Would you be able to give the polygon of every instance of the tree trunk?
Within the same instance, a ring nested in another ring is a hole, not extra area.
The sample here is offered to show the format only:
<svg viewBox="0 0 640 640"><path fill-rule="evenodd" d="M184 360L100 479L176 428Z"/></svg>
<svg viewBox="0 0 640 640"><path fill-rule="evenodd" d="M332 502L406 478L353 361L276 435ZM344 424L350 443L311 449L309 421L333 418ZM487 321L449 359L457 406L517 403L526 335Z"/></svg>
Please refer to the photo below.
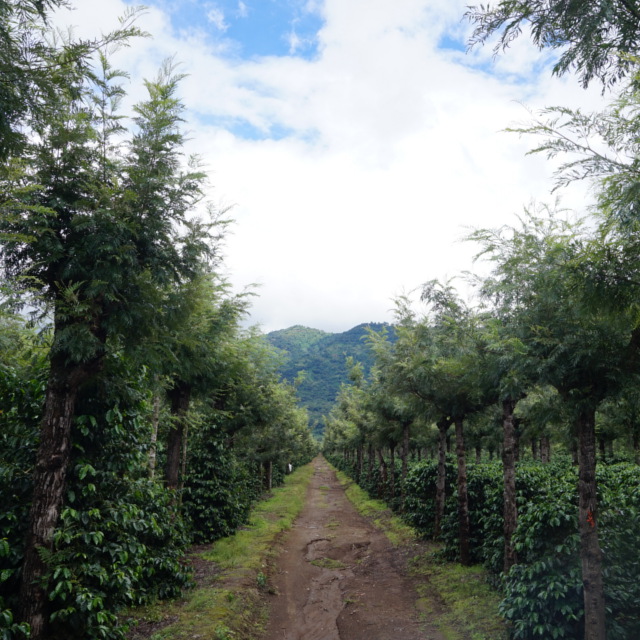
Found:
<svg viewBox="0 0 640 640"><path fill-rule="evenodd" d="M441 536L441 526L444 513L446 490L446 449L447 431L451 422L447 419L443 419L437 423L439 438L438 461L438 467L436 491L436 513L434 527L434 538L437 539Z"/></svg>
<svg viewBox="0 0 640 640"><path fill-rule="evenodd" d="M43 640L48 637L48 595L41 585L48 568L39 551L52 550L53 537L64 499L66 476L71 454L71 430L79 386L100 368L103 359L98 358L91 363L69 367L64 364L64 355L52 358L40 432L40 441L33 474L33 492L27 532L20 590L20 620L29 624L31 631L30 640Z"/></svg>
<svg viewBox="0 0 640 640"><path fill-rule="evenodd" d="M585 625L585 640L606 640L605 619L605 605L602 570L602 556L598 538L598 509L597 505L596 462L595 410L583 410L578 417L579 457L579 516L580 550L584 591Z"/></svg>
<svg viewBox="0 0 640 640"><path fill-rule="evenodd" d="M148 460L149 470L149 477L154 479L157 457L157 441L159 421L160 409L161 402L160 399L160 394L156 392L153 398L152 427Z"/></svg>
<svg viewBox="0 0 640 640"><path fill-rule="evenodd" d="M601 459L604 463L606 460L606 455L605 442L603 438L599 438L598 440L600 456Z"/></svg>
<svg viewBox="0 0 640 640"><path fill-rule="evenodd" d="M181 458L181 468L179 484L179 489L181 492L184 488L186 474L188 453L188 447L189 427L188 422L185 422L182 445ZM182 499L179 500L182 502Z"/></svg>
<svg viewBox="0 0 640 640"><path fill-rule="evenodd" d="M402 502L400 511L404 511L404 502L406 495L406 481L408 470L408 462L410 438L410 424L404 424L403 429L402 463L402 468L401 472L402 476L402 481L401 496Z"/></svg>
<svg viewBox="0 0 640 640"><path fill-rule="evenodd" d="M265 487L268 492L272 491L273 485L273 464L271 460L269 460L264 463L265 477Z"/></svg>
<svg viewBox="0 0 640 640"><path fill-rule="evenodd" d="M381 449L378 449L377 452L379 461L380 473L380 482L378 486L378 497L381 498L385 497L388 478L387 467L386 461L384 459L383 453Z"/></svg>
<svg viewBox="0 0 640 640"><path fill-rule="evenodd" d="M572 459L572 463L574 466L578 466L579 462L578 441L572 434L570 440L570 451Z"/></svg>
<svg viewBox="0 0 640 640"><path fill-rule="evenodd" d="M531 440L531 448L532 458L534 461L538 459L538 442L537 440L534 436Z"/></svg>
<svg viewBox="0 0 640 640"><path fill-rule="evenodd" d="M475 448L475 454L476 464L480 464L481 463L482 455L482 450L481 445L476 445Z"/></svg>
<svg viewBox="0 0 640 640"><path fill-rule="evenodd" d="M395 445L392 445L389 447L390 451L390 499L393 500L395 499Z"/></svg>
<svg viewBox="0 0 640 640"><path fill-rule="evenodd" d="M359 444L356 451L357 455L356 463L357 465L356 471L357 477L357 482L359 483L361 482L363 466L363 445Z"/></svg>
<svg viewBox="0 0 640 640"><path fill-rule="evenodd" d="M167 444L167 458L165 470L165 482L167 487L174 490L178 489L180 481L180 467L187 414L189 407L191 391L191 386L184 383L180 383L173 387L168 393L171 404L171 412L173 419L173 423L169 432Z"/></svg>
<svg viewBox="0 0 640 640"><path fill-rule="evenodd" d="M548 435L544 435L541 439L541 450L540 448L541 456L541 461L546 464L550 462L551 458L551 444L550 439Z"/></svg>
<svg viewBox="0 0 640 640"><path fill-rule="evenodd" d="M516 405L516 401L509 399L502 402L503 416L503 450L502 454L503 470L503 482L504 486L503 493L504 501L503 508L504 520L503 524L504 540L504 557L503 570L505 574L509 572L510 568L517 563L517 556L512 544L512 537L517 525L516 481L515 462L515 430L513 413Z"/></svg>
<svg viewBox="0 0 640 640"><path fill-rule="evenodd" d="M466 459L463 428L463 421L460 417L455 419L456 448L458 472L457 485L458 497L459 530L460 560L461 564L466 566L470 565L470 528L468 506Z"/></svg>
<svg viewBox="0 0 640 640"><path fill-rule="evenodd" d="M373 444L369 443L368 448L368 459L367 480L370 485L373 477L374 457L375 459Z"/></svg>
<svg viewBox="0 0 640 640"><path fill-rule="evenodd" d="M638 427L634 427L632 435L632 447L633 447L635 463L640 465L640 435Z"/></svg>

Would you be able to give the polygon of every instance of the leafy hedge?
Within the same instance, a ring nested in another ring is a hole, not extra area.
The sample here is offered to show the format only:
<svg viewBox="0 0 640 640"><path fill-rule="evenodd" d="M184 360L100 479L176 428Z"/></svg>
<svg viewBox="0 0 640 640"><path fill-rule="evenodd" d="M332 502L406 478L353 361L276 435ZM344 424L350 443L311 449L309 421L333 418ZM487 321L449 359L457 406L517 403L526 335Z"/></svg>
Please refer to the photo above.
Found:
<svg viewBox="0 0 640 640"><path fill-rule="evenodd" d="M214 424L201 428L194 436L192 445L191 472L186 481L183 499L184 512L190 522L194 542L199 543L210 542L231 534L247 521L251 507L260 494L262 486L261 477L248 462L238 459L236 455L225 446L223 436Z"/></svg>
<svg viewBox="0 0 640 640"><path fill-rule="evenodd" d="M550 464L520 463L517 470L518 527L512 539L518 554L518 562L507 576L502 575L504 542L503 537L503 488L502 465L498 462L469 464L467 468L472 559L487 566L504 595L500 611L511 623L513 640L528 640L554 638L578 639L583 633L583 597L577 521L577 470L569 461L561 459ZM637 551L640 547L640 470L636 464L619 463L598 466L600 512L599 524L600 542L603 552L608 638L618 640L640 637L640 556ZM437 467L436 460L411 464L405 487L404 518L424 537L433 537ZM459 549L455 461L449 459L446 466L446 499L442 530L445 556L455 560ZM354 466L337 457L331 462L354 477ZM401 490L399 475L396 481L398 495Z"/></svg>

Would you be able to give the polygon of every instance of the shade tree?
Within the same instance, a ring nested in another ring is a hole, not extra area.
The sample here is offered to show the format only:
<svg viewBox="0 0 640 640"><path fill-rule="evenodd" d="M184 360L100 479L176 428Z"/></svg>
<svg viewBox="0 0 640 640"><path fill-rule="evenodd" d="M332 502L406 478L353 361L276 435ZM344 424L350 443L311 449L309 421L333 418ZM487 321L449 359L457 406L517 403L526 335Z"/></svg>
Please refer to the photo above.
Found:
<svg viewBox="0 0 640 640"><path fill-rule="evenodd" d="M554 216L540 217L528 215L519 228L504 229L492 235L485 246L495 262L494 272L485 284L485 291L497 300L504 312L512 315L514 335L528 347L523 366L535 369L538 383L551 385L556 389L577 433L579 468L579 524L584 591L585 638L605 638L605 616L601 553L598 538L598 508L596 480L595 417L598 405L621 387L632 363L637 329L633 310L612 312L600 306L594 307L590 295L589 281L592 275L581 260L592 261L594 255L600 255L602 238L597 234L590 236L579 222L572 223Z"/></svg>
<svg viewBox="0 0 640 640"><path fill-rule="evenodd" d="M137 106L136 130L124 160L120 160L102 135L109 130L114 137L120 130L114 124L117 114L104 109L100 97L118 77L118 73L94 74L73 66L57 96L57 109L51 110L19 161L3 174L2 249L4 276L13 286L33 295L31 301L46 313L53 324L49 374L34 480L34 490L22 585L23 619L30 624L33 639L46 634L46 597L39 583L46 570L40 549L50 549L62 502L71 446L71 431L79 389L99 374L111 349L134 343L157 318L152 309L157 289L193 276L210 254L208 226L191 219L191 211L201 197L202 172L182 165L183 136L179 129L182 106L176 95L178 80L167 65L155 81L147 82L149 98ZM102 56L102 69L109 71Z"/></svg>

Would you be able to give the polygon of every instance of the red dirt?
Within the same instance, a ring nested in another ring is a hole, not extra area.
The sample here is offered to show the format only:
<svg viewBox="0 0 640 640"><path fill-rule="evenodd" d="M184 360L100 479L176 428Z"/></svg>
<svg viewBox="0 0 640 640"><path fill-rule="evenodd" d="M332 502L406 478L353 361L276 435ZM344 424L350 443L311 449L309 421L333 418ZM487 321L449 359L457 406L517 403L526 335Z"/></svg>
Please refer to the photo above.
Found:
<svg viewBox="0 0 640 640"><path fill-rule="evenodd" d="M419 619L416 608L417 597L411 579L407 577L405 567L406 554L391 545L386 536L355 510L333 472L324 459L319 458L314 461L314 474L308 490L306 505L290 532L281 540L281 548L271 574L275 595L271 595L269 624L264 640L445 640L440 633Z"/></svg>

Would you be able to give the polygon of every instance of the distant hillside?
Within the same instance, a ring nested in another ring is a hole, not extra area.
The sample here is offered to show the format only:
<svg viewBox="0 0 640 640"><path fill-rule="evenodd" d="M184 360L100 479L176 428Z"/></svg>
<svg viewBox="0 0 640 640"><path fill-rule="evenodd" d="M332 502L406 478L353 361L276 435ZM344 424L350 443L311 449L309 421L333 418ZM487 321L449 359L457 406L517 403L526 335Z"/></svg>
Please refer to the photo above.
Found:
<svg viewBox="0 0 640 640"><path fill-rule="evenodd" d="M302 403L309 411L311 423L317 436L322 433L324 426L322 419L330 410L342 382L348 382L348 374L345 362L349 355L363 365L366 375L373 364L373 355L366 340L368 327L377 332L384 329L391 330L390 325L381 323L360 324L344 333L335 334L300 326L272 332L266 335L268 342L281 351L283 363L279 371L286 380L293 382L300 372L304 372L304 379L297 390Z"/></svg>

